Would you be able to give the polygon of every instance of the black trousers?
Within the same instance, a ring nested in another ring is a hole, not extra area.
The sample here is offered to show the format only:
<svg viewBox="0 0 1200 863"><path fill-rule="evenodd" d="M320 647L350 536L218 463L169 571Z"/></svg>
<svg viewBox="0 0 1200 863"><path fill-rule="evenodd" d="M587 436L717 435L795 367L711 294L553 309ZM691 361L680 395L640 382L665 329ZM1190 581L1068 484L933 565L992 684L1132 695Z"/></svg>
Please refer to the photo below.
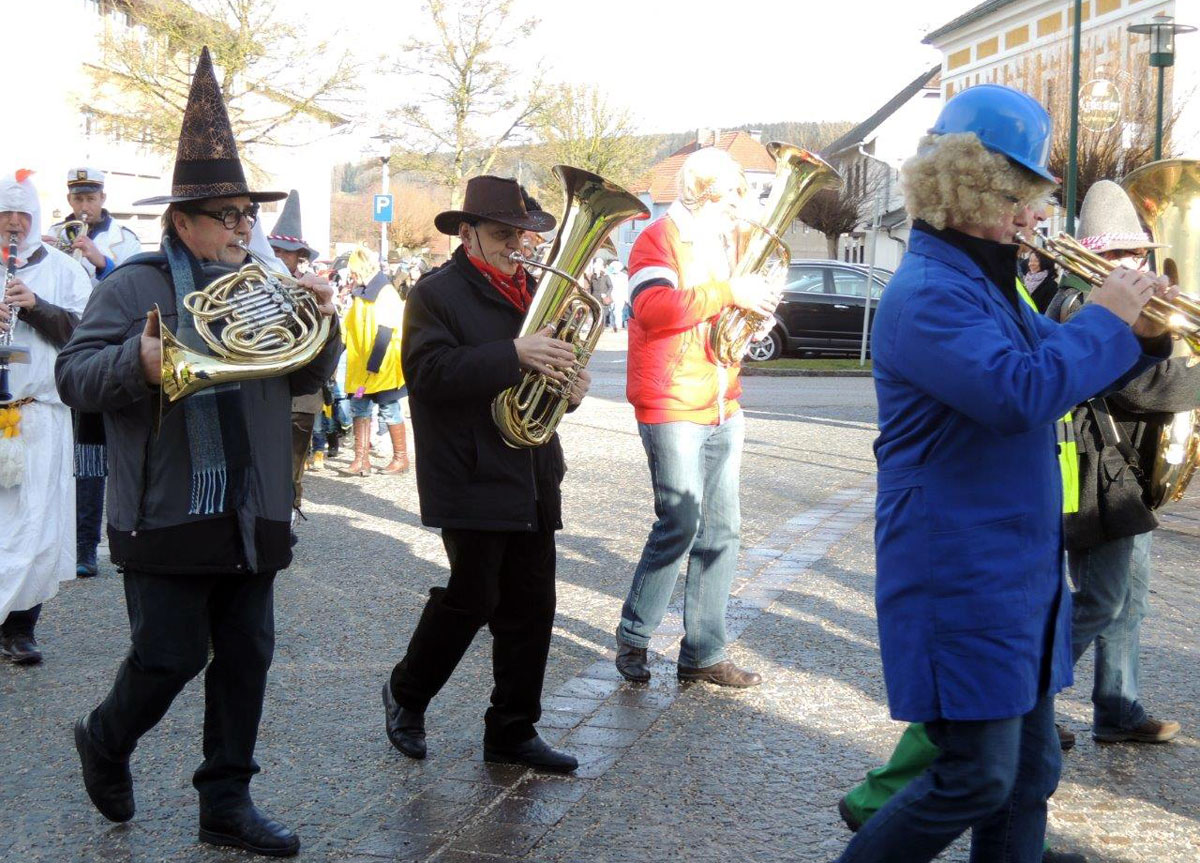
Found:
<svg viewBox="0 0 1200 863"><path fill-rule="evenodd" d="M34 631L42 609L42 604L40 603L30 609L10 611L0 626L0 635L6 636L25 635L34 636Z"/></svg>
<svg viewBox="0 0 1200 863"><path fill-rule="evenodd" d="M115 761L129 757L141 736L160 721L181 689L206 667L203 739L204 760L192 779L206 810L219 812L248 802L250 778L260 770L253 756L274 644L273 595L274 574L191 575L152 574L126 571L124 582L132 639L131 649L119 670L111 692L89 716L89 731L100 752Z"/></svg>
<svg viewBox="0 0 1200 863"><path fill-rule="evenodd" d="M533 532L497 532L443 529L443 541L452 571L446 588L433 588L403 659L393 668L390 687L399 705L421 713L448 680L481 626L487 624L494 638L493 655L494 686L485 719L485 740L496 745L514 745L533 738L541 710L541 694L555 611L555 543L553 530Z"/></svg>

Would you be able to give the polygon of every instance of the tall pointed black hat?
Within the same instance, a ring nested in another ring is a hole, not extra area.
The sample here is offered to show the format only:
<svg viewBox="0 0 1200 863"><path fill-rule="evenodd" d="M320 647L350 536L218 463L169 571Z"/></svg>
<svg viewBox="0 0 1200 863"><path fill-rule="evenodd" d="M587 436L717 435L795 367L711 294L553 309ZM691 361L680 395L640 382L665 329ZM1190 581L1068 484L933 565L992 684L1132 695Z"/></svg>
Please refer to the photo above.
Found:
<svg viewBox="0 0 1200 863"><path fill-rule="evenodd" d="M248 188L228 115L216 77L208 48L204 47L194 74L183 119L173 176L171 194L135 201L134 205L155 205L222 197L248 196L254 202L276 201L286 197L284 192L254 192Z"/></svg>
<svg viewBox="0 0 1200 863"><path fill-rule="evenodd" d="M300 204L298 191L294 189L289 193L280 215L267 239L271 247L288 251L299 251L306 252L310 260L316 260L320 254L305 242L302 230Z"/></svg>

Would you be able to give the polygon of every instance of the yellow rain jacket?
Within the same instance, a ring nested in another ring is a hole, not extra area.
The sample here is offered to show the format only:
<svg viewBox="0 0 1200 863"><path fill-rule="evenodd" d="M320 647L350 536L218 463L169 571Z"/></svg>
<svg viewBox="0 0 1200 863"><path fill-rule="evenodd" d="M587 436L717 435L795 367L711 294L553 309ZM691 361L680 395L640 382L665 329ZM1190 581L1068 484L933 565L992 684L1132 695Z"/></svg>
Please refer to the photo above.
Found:
<svg viewBox="0 0 1200 863"><path fill-rule="evenodd" d="M352 397L361 387L365 395L399 389L404 383L401 361L401 337L404 303L384 273L379 272L366 286L354 289L352 302L342 325L347 357L345 388L346 394Z"/></svg>

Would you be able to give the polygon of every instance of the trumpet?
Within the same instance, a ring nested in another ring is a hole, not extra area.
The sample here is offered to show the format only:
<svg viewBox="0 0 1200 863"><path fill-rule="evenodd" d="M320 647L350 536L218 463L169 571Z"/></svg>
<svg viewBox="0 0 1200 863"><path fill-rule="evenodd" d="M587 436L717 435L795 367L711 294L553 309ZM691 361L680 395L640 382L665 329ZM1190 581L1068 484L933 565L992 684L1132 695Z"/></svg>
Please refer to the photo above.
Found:
<svg viewBox="0 0 1200 863"><path fill-rule="evenodd" d="M1061 233L1054 237L1039 241L1022 239L1021 244L1038 253L1082 279L1091 287L1098 287L1119 265L1085 248L1069 234ZM1173 300L1169 301L1155 295L1143 306L1142 315L1166 328L1172 335L1181 339L1195 352L1200 352L1200 301L1181 293Z"/></svg>

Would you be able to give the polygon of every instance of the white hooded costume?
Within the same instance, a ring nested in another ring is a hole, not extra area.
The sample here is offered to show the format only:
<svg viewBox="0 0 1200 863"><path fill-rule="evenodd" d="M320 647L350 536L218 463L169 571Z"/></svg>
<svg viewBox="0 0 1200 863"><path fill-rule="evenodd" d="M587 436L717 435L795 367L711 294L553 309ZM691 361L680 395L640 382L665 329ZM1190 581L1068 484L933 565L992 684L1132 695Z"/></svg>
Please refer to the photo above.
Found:
<svg viewBox="0 0 1200 863"><path fill-rule="evenodd" d="M18 316L11 343L29 348L30 362L11 364L9 382L14 401L34 400L22 406L19 432L24 444L24 469L18 485L0 490L0 593L0 621L11 611L26 611L58 593L58 582L75 578L75 482L73 476L72 422L70 410L61 402L55 385L54 366L59 349ZM19 181L11 175L0 179L0 212L24 212L32 218L31 228L18 248L16 276L34 292L39 301L72 313L77 323L92 290L86 271L70 257L42 243L40 215L37 192L28 178ZM8 236L0 236L0 256L7 258Z"/></svg>

